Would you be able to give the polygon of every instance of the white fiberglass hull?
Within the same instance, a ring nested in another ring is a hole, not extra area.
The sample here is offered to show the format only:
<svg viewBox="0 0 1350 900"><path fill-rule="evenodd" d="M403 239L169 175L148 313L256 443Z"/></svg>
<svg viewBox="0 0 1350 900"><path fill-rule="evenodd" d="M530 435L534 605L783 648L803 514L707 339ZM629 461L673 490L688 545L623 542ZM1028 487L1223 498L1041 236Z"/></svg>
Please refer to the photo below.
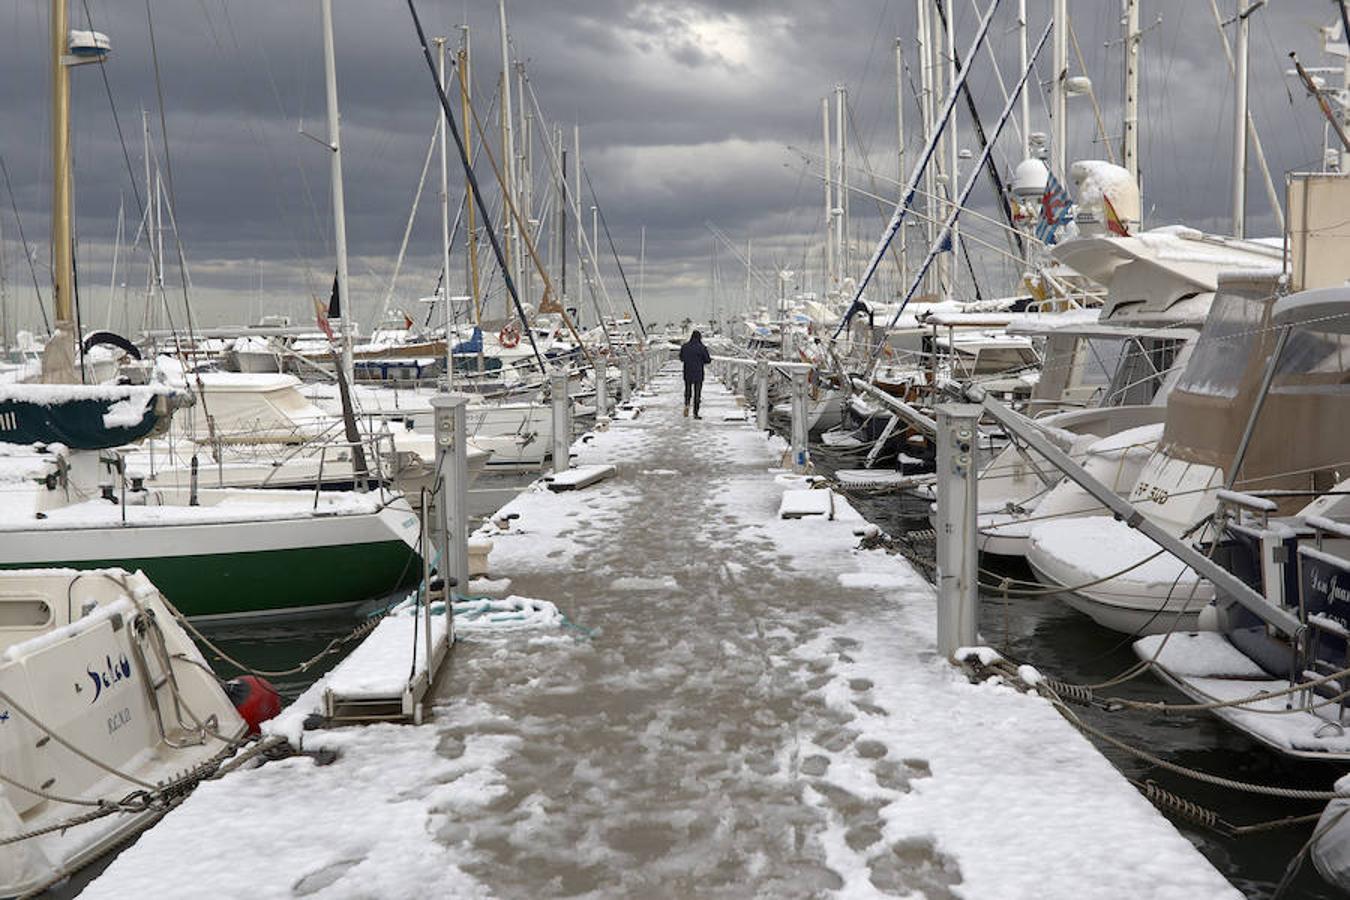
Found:
<svg viewBox="0 0 1350 900"><path fill-rule="evenodd" d="M1214 599L1213 586L1176 559L1159 551L1158 546L1123 523L1107 517L1056 520L1039 525L1031 532L1026 559L1037 579L1048 587L1066 588L1059 596L1071 607L1087 615L1102 626L1134 636L1197 630L1199 613Z"/></svg>
<svg viewBox="0 0 1350 900"><path fill-rule="evenodd" d="M46 800L16 785L41 786L56 795L81 801L120 800L139 786L93 765L67 748L67 744L98 758L100 762L149 786L171 783L188 773L209 774L246 728L195 646L178 625L163 598L143 574L117 571L42 570L0 573L0 609L6 622L24 618L29 625L5 628L0 668L0 768L13 783L0 784L0 831L8 835L52 829L29 839L0 846L0 895L13 896L39 890L81 868L160 817L157 808L120 812L68 828L53 827L90 810L90 806ZM213 720L212 730L195 724Z"/></svg>
<svg viewBox="0 0 1350 900"><path fill-rule="evenodd" d="M63 567L86 569L116 566L143 569L185 615L222 617L290 614L363 602L410 586L421 574L416 552L420 529L416 515L402 498L381 504L376 496L327 491L317 498L302 491L200 491L202 506L190 507L182 497L168 497L165 505L116 505L96 500L54 510L41 520L0 524L0 569Z"/></svg>

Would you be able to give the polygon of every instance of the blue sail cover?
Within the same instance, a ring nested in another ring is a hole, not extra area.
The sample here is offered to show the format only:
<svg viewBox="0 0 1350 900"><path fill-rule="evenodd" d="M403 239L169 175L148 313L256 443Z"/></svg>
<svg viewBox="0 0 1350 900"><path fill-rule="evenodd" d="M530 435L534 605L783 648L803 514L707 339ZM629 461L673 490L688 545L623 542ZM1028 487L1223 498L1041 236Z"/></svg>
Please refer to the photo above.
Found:
<svg viewBox="0 0 1350 900"><path fill-rule="evenodd" d="M452 354L477 354L483 351L483 334L480 327L475 326L473 333L469 340L461 342L453 346Z"/></svg>
<svg viewBox="0 0 1350 900"><path fill-rule="evenodd" d="M144 439L169 420L182 395L164 385L70 385L11 384L0 386L0 442L17 444L60 443L73 449L94 450L112 448Z"/></svg>

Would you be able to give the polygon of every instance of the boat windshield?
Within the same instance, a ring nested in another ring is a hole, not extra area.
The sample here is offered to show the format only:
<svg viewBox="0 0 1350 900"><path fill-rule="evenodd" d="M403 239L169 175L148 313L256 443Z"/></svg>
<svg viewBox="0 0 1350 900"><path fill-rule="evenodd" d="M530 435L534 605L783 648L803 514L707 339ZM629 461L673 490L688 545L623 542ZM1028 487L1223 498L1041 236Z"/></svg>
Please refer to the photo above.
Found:
<svg viewBox="0 0 1350 900"><path fill-rule="evenodd" d="M1195 394L1231 398L1237 397L1243 376L1251 363L1253 352L1262 333L1265 305L1242 296L1220 293L1215 299L1187 366L1177 385L1178 389Z"/></svg>
<svg viewBox="0 0 1350 900"><path fill-rule="evenodd" d="M1166 380L1185 341L1177 338L1135 337L1125 342L1102 406L1147 405L1151 403Z"/></svg>
<svg viewBox="0 0 1350 900"><path fill-rule="evenodd" d="M1291 332L1281 355L1277 373L1281 384L1287 383L1290 376L1304 375L1309 377L1299 380L1307 382L1340 384L1350 381L1350 334L1314 330L1306 328L1296 328Z"/></svg>

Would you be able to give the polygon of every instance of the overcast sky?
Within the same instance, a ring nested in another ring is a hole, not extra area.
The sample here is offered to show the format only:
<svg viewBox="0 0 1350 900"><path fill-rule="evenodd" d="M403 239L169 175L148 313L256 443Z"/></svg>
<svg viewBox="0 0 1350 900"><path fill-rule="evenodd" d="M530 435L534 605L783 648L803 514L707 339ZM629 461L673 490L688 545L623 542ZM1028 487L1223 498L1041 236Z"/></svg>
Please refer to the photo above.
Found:
<svg viewBox="0 0 1350 900"><path fill-rule="evenodd" d="M631 3L618 0L507 0L514 54L525 63L545 116L568 130L580 124L584 159L636 293L640 227L646 226L645 312L660 322L709 313L713 222L742 246L751 239L755 263L766 271L818 267L823 201L818 166L801 155L821 152L820 99L841 82L849 89L851 159L866 154L877 180L854 174L854 184L893 199L898 172L893 40L913 59L915 0L704 0ZM325 294L333 269L327 150L298 133L325 134L319 3L266 0L150 0L180 235L191 275L193 308L200 322L242 322L275 311L307 319L311 294ZM336 0L335 17L351 268L356 305L367 320L385 296L438 110L404 2ZM110 62L73 71L80 279L87 324L139 327L144 308L145 249L122 250L117 279L128 287L110 294L112 250L121 202L131 241L139 215L112 108L143 200L141 108L149 111L156 154L164 154L145 2L71 0L72 23L82 28L87 14L114 44ZM1232 148L1232 85L1208 0L1142 0L1141 162L1146 222L1228 230ZM48 3L43 0L0 0L0 146L44 298L49 298L47 211L49 206ZM1320 164L1324 129L1317 107L1286 70L1291 49L1309 64L1325 65L1317 29L1336 18L1328 0L1272 0L1252 17L1251 105L1275 178ZM1114 0L1071 0L1077 37L1109 136L1118 142L1122 86L1119 3ZM477 106L485 116L495 94L500 58L496 0L418 1L428 32L458 38L461 23L471 26ZM433 184L423 198L392 305L409 309L433 289L439 269L439 221ZM0 184L10 322L38 323L31 273L23 258L9 195ZM1086 97L1072 101L1070 158L1108 158ZM1005 83L1016 79L1015 0L1004 0L990 35ZM851 206L857 257L869 253L884 220L876 202L855 194ZM990 59L981 54L970 79L983 116L990 125L1003 101ZM1256 171L1250 180L1249 235L1277 231ZM746 271L724 246L718 251L725 304L745 288ZM1033 87L1033 129L1048 131L1046 90L1051 71L1048 46ZM979 19L973 0L952 0L963 55ZM987 294L1010 289L996 253L978 261ZM905 76L909 150L920 145L914 69ZM1011 127L997 146L1005 173L1021 153ZM1050 0L1027 0L1032 33L1038 34L1049 16ZM625 298L611 259L602 268L615 303ZM452 206L464 183L452 155ZM961 145L979 151L963 114ZM452 264L455 289L463 282L461 249ZM990 191L980 186L975 205L992 210ZM181 299L176 265L168 271L172 293ZM998 246L997 230L970 226ZM540 161L536 196L546 193ZM1220 0L1226 17L1235 0Z"/></svg>

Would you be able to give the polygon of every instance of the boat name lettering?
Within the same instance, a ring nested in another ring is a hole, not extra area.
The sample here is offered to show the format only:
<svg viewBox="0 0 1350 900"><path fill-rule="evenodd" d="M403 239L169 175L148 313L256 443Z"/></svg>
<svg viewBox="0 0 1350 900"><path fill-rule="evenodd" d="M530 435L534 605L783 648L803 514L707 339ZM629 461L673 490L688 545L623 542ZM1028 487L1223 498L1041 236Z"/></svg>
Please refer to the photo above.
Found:
<svg viewBox="0 0 1350 900"><path fill-rule="evenodd" d="M1303 557L1299 566L1303 601L1308 614L1321 616L1336 622L1345 627L1350 626L1350 566L1334 565L1328 558Z"/></svg>
<svg viewBox="0 0 1350 900"><path fill-rule="evenodd" d="M107 723L109 736L131 721L131 712L129 708L125 707L108 717Z"/></svg>
<svg viewBox="0 0 1350 900"><path fill-rule="evenodd" d="M131 676L131 665L125 654L119 654L119 659L114 663L110 656L105 656L105 666L100 672L87 667L86 672L95 685L95 694L91 700L91 704L97 702L103 690Z"/></svg>
<svg viewBox="0 0 1350 900"><path fill-rule="evenodd" d="M1166 489L1140 481L1131 492L1130 500L1148 500L1160 506L1166 503L1171 494Z"/></svg>

